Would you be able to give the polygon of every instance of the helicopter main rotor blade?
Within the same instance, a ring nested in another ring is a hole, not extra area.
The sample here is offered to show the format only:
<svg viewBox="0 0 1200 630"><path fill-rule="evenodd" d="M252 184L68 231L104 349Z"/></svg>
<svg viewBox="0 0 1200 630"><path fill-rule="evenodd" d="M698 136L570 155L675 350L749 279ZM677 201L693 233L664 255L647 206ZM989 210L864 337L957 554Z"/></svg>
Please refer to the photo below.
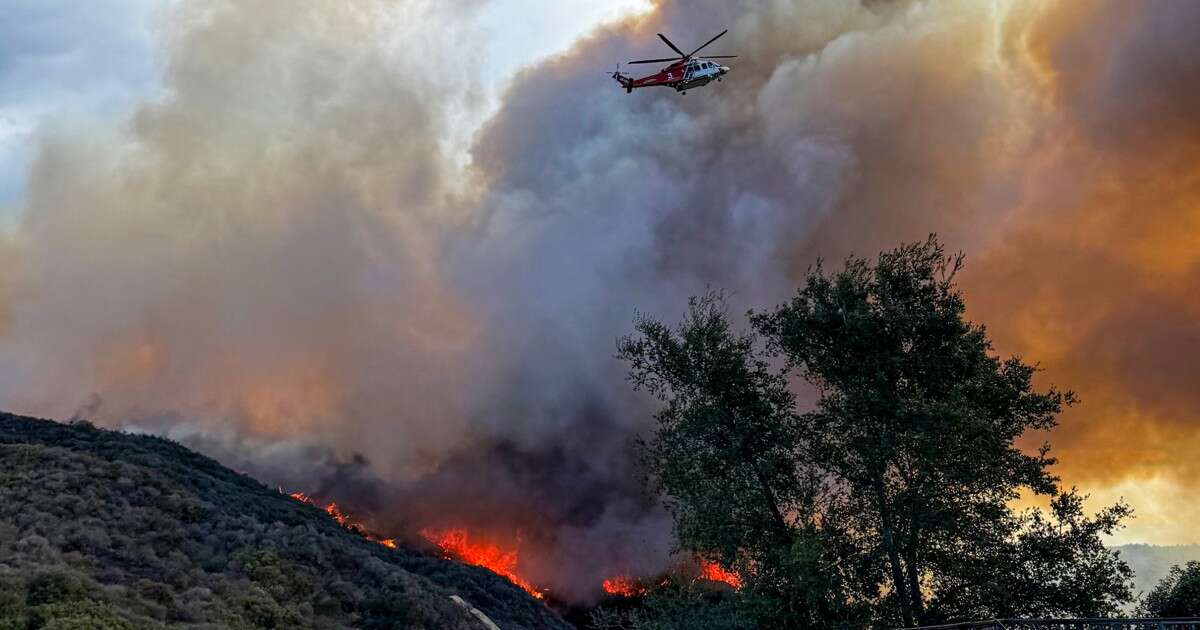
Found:
<svg viewBox="0 0 1200 630"><path fill-rule="evenodd" d="M665 58L663 59L655 59L632 61L626 63L631 64L629 65L639 64L658 63L678 61L680 58Z"/></svg>
<svg viewBox="0 0 1200 630"><path fill-rule="evenodd" d="M715 55L711 56L704 56L703 59L718 59L737 58L737 55Z"/></svg>
<svg viewBox="0 0 1200 630"><path fill-rule="evenodd" d="M661 33L658 33L658 35L664 42L668 46L682 57L688 57L665 36Z"/></svg>
<svg viewBox="0 0 1200 630"><path fill-rule="evenodd" d="M728 28L716 36L711 39L707 42L699 47L686 57L691 57L726 34L728 32Z"/></svg>

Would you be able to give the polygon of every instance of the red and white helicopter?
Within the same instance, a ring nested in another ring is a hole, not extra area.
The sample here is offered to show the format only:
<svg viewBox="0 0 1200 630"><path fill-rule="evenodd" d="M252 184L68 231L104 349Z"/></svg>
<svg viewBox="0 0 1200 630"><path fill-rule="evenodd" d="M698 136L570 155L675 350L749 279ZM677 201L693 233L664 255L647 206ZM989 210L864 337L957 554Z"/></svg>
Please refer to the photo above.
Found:
<svg viewBox="0 0 1200 630"><path fill-rule="evenodd" d="M730 72L730 68L710 60L735 58L735 55L720 55L696 58L696 54L726 34L729 30L725 30L689 54L684 53L662 34L657 34L668 47L680 55L679 57L631 61L630 64L641 64L673 62L656 74L640 78L636 78L622 74L619 68L611 75L629 93L638 88L661 86L670 87L684 95L689 88L704 86L715 80L721 82L721 77Z"/></svg>

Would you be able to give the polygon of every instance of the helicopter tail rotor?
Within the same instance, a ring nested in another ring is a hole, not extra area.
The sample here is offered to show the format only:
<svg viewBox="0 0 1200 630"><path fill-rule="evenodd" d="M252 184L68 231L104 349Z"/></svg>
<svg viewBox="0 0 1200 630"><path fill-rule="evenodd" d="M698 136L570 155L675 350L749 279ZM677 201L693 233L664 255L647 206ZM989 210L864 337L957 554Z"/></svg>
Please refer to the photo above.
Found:
<svg viewBox="0 0 1200 630"><path fill-rule="evenodd" d="M633 80L632 78L622 74L620 70L620 64L618 63L614 72L612 72L610 76L616 80L621 86L625 88L627 93L631 93L633 89Z"/></svg>

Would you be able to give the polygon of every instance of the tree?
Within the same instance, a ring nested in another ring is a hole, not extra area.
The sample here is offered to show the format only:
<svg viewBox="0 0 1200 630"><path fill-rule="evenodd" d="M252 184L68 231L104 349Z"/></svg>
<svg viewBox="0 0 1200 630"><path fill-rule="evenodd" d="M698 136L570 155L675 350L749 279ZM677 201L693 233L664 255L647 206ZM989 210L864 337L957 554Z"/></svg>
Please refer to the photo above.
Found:
<svg viewBox="0 0 1200 630"><path fill-rule="evenodd" d="M1100 542L1130 511L1120 504L1088 519L1076 491L1059 492L1047 443L1032 454L1017 448L1018 437L1055 428L1059 412L1076 401L1071 392L1034 388L1035 365L996 357L984 328L964 319L965 303L954 282L964 257L947 255L934 237L881 254L876 263L852 256L838 273L828 274L820 264L811 269L794 299L770 312L749 315L755 334L734 333L719 292L691 301L686 319L674 330L646 317L637 319L638 337L621 340L619 356L629 362L632 384L650 391L667 405L658 413L655 433L642 446L648 467L669 497L680 546L739 562L767 592L784 593L824 567L837 567L817 609L835 614L844 610L828 600L872 604L876 623L909 625L975 617L1052 613L1104 615L1129 599L1129 568ZM789 380L797 375L816 390L816 408L801 413ZM1025 492L1051 497L1051 509L1014 512L1009 506ZM810 559L799 571L787 561L798 556ZM795 554L797 541L818 553Z"/></svg>
<svg viewBox="0 0 1200 630"><path fill-rule="evenodd" d="M978 586L977 564L963 559L983 554L988 563L1019 550L1013 543L1025 524L1007 508L1025 490L1052 496L1058 493L1047 443L1032 455L1019 450L1014 442L1025 433L1053 429L1063 408L1076 402L1073 394L1052 388L1037 392L1031 381L1037 369L1017 358L997 359L984 328L964 319L965 303L954 282L964 256L947 256L935 237L881 254L876 265L853 256L839 273L827 275L819 264L791 302L752 321L820 393L818 409L801 417L812 457L841 482L849 508L843 515L868 549L883 554L892 599L905 625L931 620L925 611L927 603L949 595L937 587L952 583L955 592Z"/></svg>
<svg viewBox="0 0 1200 630"><path fill-rule="evenodd" d="M1084 498L1073 489L1051 498L1048 512L1033 510L1007 515L994 528L1010 534L989 546L976 541L975 549L963 554L950 568L943 567L931 577L929 592L935 594L925 612L925 623L939 623L951 620L1011 617L1105 617L1119 614L1121 603L1131 601L1130 580L1133 573L1119 555L1103 545L1102 539L1113 532L1129 514L1129 507L1119 504L1102 510L1092 518L1086 518L1082 507Z"/></svg>
<svg viewBox="0 0 1200 630"><path fill-rule="evenodd" d="M1192 561L1182 566L1176 565L1172 567L1168 575L1160 581L1150 593L1146 596L1141 605L1141 613L1147 616L1164 618L1187 617L1200 617L1200 562Z"/></svg>
<svg viewBox="0 0 1200 630"><path fill-rule="evenodd" d="M823 487L819 477L797 460L803 452L801 423L794 413L795 398L782 371L771 368L754 336L734 333L727 314L723 294L713 292L690 301L687 315L675 330L647 316L636 320L637 336L619 340L619 356L630 364L630 378L636 389L644 389L666 404L656 415L656 432L638 445L645 464L667 496L679 546L755 577L744 586L745 592L777 602L764 613L775 614L781 627L829 627L854 615L845 603L834 562L826 556L815 507Z"/></svg>

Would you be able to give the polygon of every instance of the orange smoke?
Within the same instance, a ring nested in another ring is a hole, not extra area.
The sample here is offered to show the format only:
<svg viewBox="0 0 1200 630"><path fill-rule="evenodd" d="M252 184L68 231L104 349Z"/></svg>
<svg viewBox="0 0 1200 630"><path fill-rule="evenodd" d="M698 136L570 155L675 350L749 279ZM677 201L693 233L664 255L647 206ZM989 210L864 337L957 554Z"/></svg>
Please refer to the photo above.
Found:
<svg viewBox="0 0 1200 630"><path fill-rule="evenodd" d="M506 578L536 598L542 599L545 595L515 572L518 561L518 551L504 549L493 543L472 538L465 529L451 529L440 532L422 530L421 535L439 547L447 557L469 564L482 567Z"/></svg>

